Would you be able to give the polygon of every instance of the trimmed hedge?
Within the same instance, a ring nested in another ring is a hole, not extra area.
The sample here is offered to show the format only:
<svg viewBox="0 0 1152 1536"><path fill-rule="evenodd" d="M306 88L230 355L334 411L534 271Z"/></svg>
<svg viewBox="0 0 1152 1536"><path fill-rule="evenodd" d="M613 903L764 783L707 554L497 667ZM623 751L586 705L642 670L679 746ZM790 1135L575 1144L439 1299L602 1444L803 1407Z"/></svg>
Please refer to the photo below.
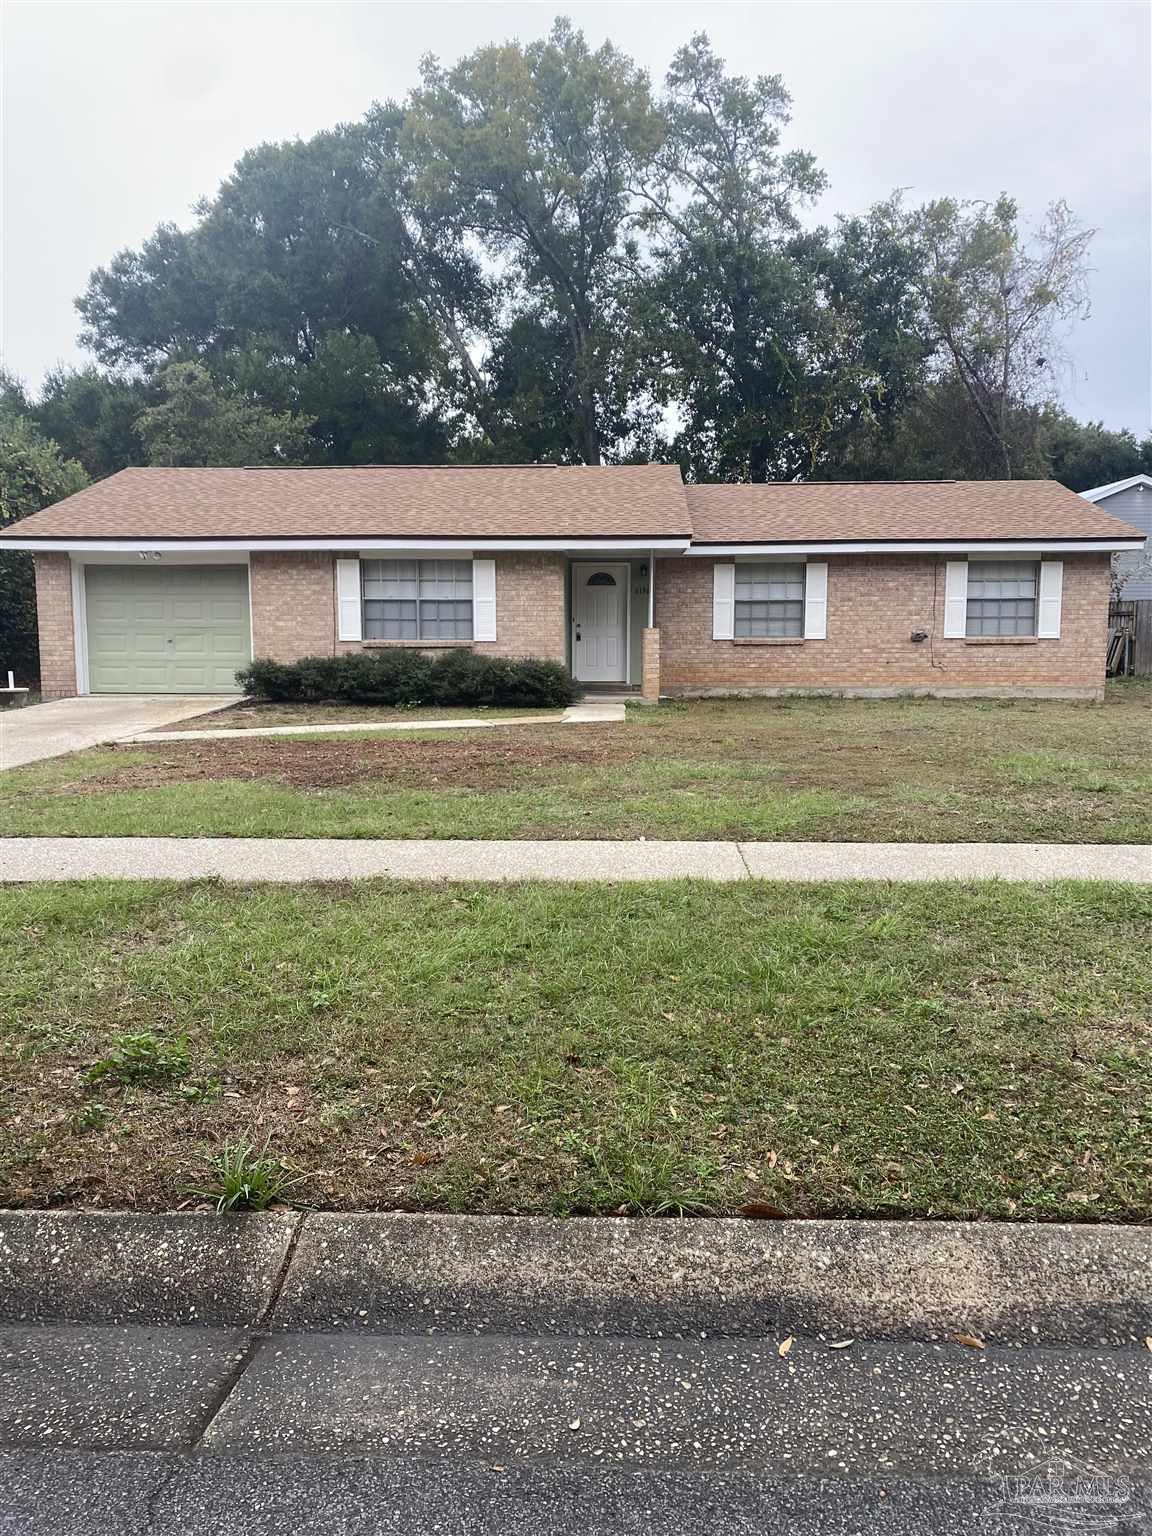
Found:
<svg viewBox="0 0 1152 1536"><path fill-rule="evenodd" d="M258 659L236 674L245 696L281 702L349 702L396 706L438 706L557 707L574 703L582 692L564 666L547 660L501 658L454 650L433 657L419 651L400 649L303 658L292 664Z"/></svg>

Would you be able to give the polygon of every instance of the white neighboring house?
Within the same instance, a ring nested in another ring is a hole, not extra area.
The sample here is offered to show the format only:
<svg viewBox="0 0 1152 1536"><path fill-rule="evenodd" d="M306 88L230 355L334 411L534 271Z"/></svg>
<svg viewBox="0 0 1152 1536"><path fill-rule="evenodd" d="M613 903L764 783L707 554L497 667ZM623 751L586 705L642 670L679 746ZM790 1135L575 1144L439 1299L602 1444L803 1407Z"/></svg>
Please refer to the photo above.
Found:
<svg viewBox="0 0 1152 1536"><path fill-rule="evenodd" d="M1103 505L1103 509L1140 529L1149 540L1144 550L1119 552L1113 557L1116 571L1121 575L1126 571L1132 572L1123 582L1121 594L1126 601L1152 600L1152 488L1152 476L1141 474L1083 492L1082 496L1090 502Z"/></svg>

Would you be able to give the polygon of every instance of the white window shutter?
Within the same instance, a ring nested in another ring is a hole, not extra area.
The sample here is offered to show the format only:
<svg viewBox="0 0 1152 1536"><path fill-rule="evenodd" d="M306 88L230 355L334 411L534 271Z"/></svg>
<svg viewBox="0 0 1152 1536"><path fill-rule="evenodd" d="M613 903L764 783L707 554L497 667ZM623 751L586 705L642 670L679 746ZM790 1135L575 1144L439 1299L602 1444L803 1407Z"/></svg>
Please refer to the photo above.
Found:
<svg viewBox="0 0 1152 1536"><path fill-rule="evenodd" d="M360 569L360 560L356 558L336 560L336 584L338 619L337 635L339 640L359 641L363 638Z"/></svg>
<svg viewBox="0 0 1152 1536"><path fill-rule="evenodd" d="M493 642L497 639L496 620L496 563L493 558L472 560L473 580L473 637L475 641Z"/></svg>
<svg viewBox="0 0 1152 1536"><path fill-rule="evenodd" d="M713 638L717 640L731 640L734 636L734 606L735 562L715 562L714 567L713 615Z"/></svg>
<svg viewBox="0 0 1152 1536"><path fill-rule="evenodd" d="M1041 562L1039 586L1037 618L1037 638L1059 639L1061 632L1063 561L1045 561Z"/></svg>
<svg viewBox="0 0 1152 1536"><path fill-rule="evenodd" d="M827 594L828 566L826 562L807 562L805 574L804 639L825 639L827 634Z"/></svg>
<svg viewBox="0 0 1152 1536"><path fill-rule="evenodd" d="M967 632L967 603L968 569L967 561L947 561L946 568L944 618L944 638L964 638Z"/></svg>

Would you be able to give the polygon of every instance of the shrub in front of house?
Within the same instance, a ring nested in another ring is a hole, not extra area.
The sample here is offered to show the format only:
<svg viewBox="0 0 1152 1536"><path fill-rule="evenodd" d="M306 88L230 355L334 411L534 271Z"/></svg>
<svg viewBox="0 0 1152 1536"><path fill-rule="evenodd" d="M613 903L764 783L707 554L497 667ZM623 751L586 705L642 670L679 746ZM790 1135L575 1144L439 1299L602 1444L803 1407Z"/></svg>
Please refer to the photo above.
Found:
<svg viewBox="0 0 1152 1536"><path fill-rule="evenodd" d="M341 702L403 707L423 706L555 708L572 704L582 693L566 668L554 661L495 657L454 650L433 657L416 650L383 650L304 658L292 664L258 659L236 674L243 692L247 697L278 702Z"/></svg>

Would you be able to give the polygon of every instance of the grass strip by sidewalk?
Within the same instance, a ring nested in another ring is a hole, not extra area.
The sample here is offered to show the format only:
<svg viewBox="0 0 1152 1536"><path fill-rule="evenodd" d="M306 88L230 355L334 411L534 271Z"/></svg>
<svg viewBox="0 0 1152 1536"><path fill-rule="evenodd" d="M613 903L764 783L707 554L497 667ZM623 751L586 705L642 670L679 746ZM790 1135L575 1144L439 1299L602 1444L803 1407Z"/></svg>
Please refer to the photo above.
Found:
<svg viewBox="0 0 1152 1536"><path fill-rule="evenodd" d="M1149 1216L1152 1083L1152 891L1108 886L831 886L401 887L386 885L233 888L206 883L17 887L0 892L6 959L0 979L0 1203L172 1207L205 1184L207 1161L225 1142L265 1143L294 1178L293 1198L320 1206L516 1212L729 1211L755 1199L794 1213L1137 1220Z"/></svg>

